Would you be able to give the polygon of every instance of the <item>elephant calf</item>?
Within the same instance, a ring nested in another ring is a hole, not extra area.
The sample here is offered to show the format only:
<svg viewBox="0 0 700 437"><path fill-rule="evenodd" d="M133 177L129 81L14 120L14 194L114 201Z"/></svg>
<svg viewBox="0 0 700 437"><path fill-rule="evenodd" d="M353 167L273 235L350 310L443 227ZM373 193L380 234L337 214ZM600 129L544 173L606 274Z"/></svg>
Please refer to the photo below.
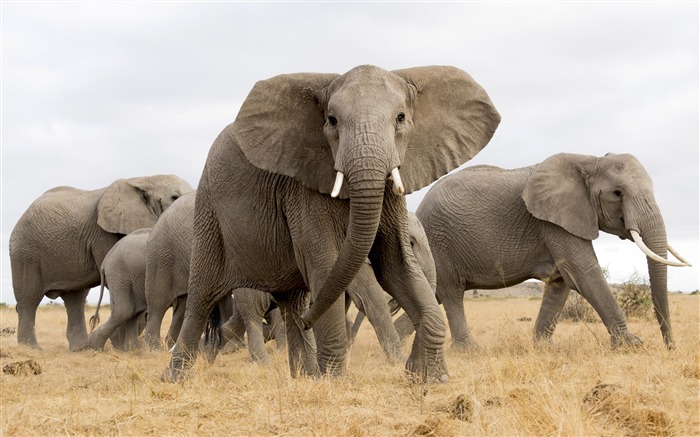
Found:
<svg viewBox="0 0 700 437"><path fill-rule="evenodd" d="M453 347L464 348L475 343L468 330L463 305L463 294L466 289L493 289L514 285L532 277L545 282L544 296L535 327L536 338L550 338L554 330L557 316L562 309L571 289L578 291L596 310L611 335L613 346L623 343L637 345L643 342L629 332L624 315L612 293L594 252L592 242L602 231L636 242L647 256L653 302L666 346L672 348L673 341L667 297L667 265L687 265L666 260L668 247L663 219L655 200L650 177L640 162L630 154L609 154L603 157L562 153L555 155L534 166L510 170L487 166L468 168L443 178L426 195L416 212L426 231L437 269L437 295L445 307L453 340Z"/></svg>

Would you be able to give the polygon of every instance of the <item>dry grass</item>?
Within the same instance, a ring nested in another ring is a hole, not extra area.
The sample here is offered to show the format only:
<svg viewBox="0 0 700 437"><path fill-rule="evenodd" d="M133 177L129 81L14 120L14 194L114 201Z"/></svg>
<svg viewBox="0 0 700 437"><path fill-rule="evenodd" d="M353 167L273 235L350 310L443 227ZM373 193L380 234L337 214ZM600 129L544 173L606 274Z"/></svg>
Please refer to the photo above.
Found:
<svg viewBox="0 0 700 437"><path fill-rule="evenodd" d="M530 338L540 301L523 298L467 300L467 319L481 347L480 353L464 354L447 349L446 357L452 378L448 384L423 387L410 384L403 375L403 365L388 365L369 324L363 325L351 353L348 377L341 379L290 379L285 354L273 353L274 363L267 368L250 362L245 351L221 356L213 366L198 360L194 376L182 385L161 383L159 377L170 356L165 352L116 353L108 346L105 352L68 352L64 335L66 318L62 307L42 307L39 312L37 334L44 351L36 351L17 345L15 335L0 337L0 366L33 358L41 367L41 374L1 375L1 434L9 436L40 435L344 435L355 436L408 435L699 435L700 369L699 296L672 295L671 303L677 350L666 352L655 320L631 318L630 329L648 342L642 350L611 351L607 333L600 323L560 322L550 345L535 345ZM13 308L0 308L0 328L16 327L17 319Z"/></svg>

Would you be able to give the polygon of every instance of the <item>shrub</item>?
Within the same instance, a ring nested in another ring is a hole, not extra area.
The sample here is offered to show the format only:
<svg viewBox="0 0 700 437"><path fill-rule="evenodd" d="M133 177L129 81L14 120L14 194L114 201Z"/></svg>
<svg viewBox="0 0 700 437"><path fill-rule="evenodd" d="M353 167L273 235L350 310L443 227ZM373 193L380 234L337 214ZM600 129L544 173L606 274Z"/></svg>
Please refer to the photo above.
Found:
<svg viewBox="0 0 700 437"><path fill-rule="evenodd" d="M635 271L628 280L623 283L621 289L616 292L616 298L622 309L625 313L627 317L634 317L645 318L651 316L652 301L650 287L647 278L640 275Z"/></svg>

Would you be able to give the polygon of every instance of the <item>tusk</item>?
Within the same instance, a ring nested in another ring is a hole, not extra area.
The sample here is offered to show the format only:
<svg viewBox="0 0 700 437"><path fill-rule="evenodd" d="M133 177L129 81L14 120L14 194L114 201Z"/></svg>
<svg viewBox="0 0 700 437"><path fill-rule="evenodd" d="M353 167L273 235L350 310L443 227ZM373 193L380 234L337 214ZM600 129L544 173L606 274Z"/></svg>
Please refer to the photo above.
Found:
<svg viewBox="0 0 700 437"><path fill-rule="evenodd" d="M391 178L393 179L394 183L393 190L395 194L400 195L404 195L405 191L400 175L398 167L395 167L391 172Z"/></svg>
<svg viewBox="0 0 700 437"><path fill-rule="evenodd" d="M681 256L669 245L667 245L668 251L676 258L683 263L684 263L688 266L692 266L690 263Z"/></svg>
<svg viewBox="0 0 700 437"><path fill-rule="evenodd" d="M639 233L633 230L629 230L629 231L638 247L651 259L664 264L671 266L675 266L679 267L686 266L690 266L686 263L679 263L671 261L661 257L649 249L644 243Z"/></svg>
<svg viewBox="0 0 700 437"><path fill-rule="evenodd" d="M333 189L330 195L334 198L338 197L339 194L342 186L344 176L342 172L338 171L336 175L336 177Z"/></svg>

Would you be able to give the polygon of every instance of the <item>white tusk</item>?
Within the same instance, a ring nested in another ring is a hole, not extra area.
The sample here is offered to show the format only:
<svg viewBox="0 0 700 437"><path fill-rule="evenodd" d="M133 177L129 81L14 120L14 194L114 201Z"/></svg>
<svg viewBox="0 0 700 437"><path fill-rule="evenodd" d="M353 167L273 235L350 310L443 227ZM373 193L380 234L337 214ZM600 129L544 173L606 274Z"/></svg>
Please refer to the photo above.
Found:
<svg viewBox="0 0 700 437"><path fill-rule="evenodd" d="M338 171L336 175L336 177L333 189L331 193L331 197L335 198L339 195L342 185L344 176L342 172Z"/></svg>
<svg viewBox="0 0 700 437"><path fill-rule="evenodd" d="M394 183L393 190L395 194L400 195L404 195L405 191L400 175L398 167L395 167L391 172L391 178L393 179Z"/></svg>
<svg viewBox="0 0 700 437"><path fill-rule="evenodd" d="M652 251L646 246L641 237L635 230L631 230L629 231L638 247L651 259L664 264L671 266L675 266L679 267L686 266L690 266L686 263L679 263L667 260L661 257Z"/></svg>
<svg viewBox="0 0 700 437"><path fill-rule="evenodd" d="M171 353L174 352L175 348L175 344L173 344L174 345L170 348L169 352Z"/></svg>
<svg viewBox="0 0 700 437"><path fill-rule="evenodd" d="M683 263L684 263L688 266L692 266L690 263L681 256L669 245L667 245L668 251L676 258Z"/></svg>

